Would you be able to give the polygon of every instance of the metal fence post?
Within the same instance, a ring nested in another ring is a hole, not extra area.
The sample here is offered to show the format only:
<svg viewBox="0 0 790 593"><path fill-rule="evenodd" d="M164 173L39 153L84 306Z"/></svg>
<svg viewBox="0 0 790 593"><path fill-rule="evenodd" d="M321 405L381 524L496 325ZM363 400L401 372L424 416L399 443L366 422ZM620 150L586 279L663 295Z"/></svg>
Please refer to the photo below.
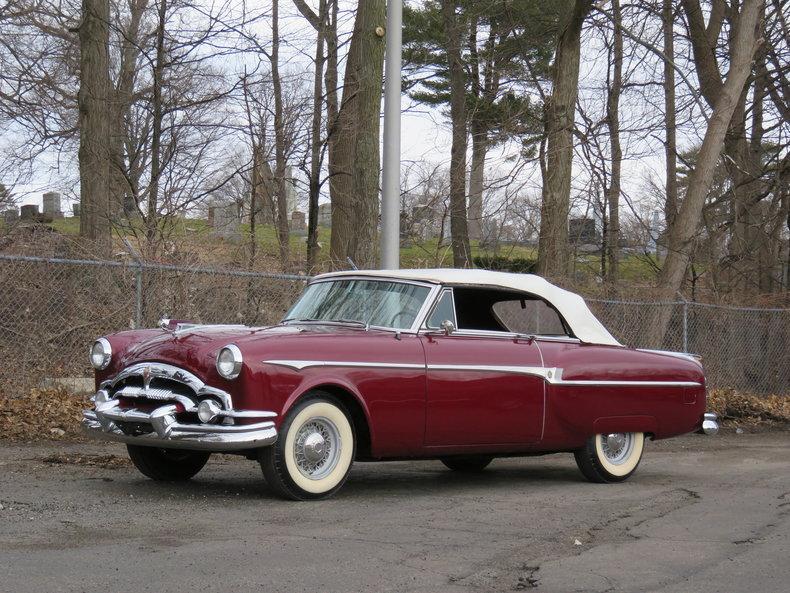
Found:
<svg viewBox="0 0 790 593"><path fill-rule="evenodd" d="M138 261L135 273L135 329L140 329L142 326L142 316L143 306L142 302L143 294L143 270L142 263Z"/></svg>
<svg viewBox="0 0 790 593"><path fill-rule="evenodd" d="M687 353L689 352L688 343L688 302L684 299L682 303L683 305L683 351Z"/></svg>

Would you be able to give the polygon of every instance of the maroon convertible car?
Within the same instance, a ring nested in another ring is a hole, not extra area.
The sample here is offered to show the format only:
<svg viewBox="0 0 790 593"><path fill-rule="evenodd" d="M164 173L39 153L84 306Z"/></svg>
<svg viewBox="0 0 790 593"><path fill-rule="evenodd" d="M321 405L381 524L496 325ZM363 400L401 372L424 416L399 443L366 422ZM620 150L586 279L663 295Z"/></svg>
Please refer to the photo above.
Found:
<svg viewBox="0 0 790 593"><path fill-rule="evenodd" d="M83 426L93 435L126 443L131 460L143 474L156 480L187 480L200 471L212 452L237 453L258 461L271 489L292 500L330 497L344 484L354 460L436 458L453 471L482 471L495 457L571 451L584 477L596 482L619 482L631 476L640 461L646 438L661 439L698 430L714 434L718 428L715 414L705 414L706 386L701 362L686 354L631 349L618 343L589 310L583 299L536 276L473 270L343 271L315 277L278 326L256 327L161 322L158 329L125 331L97 339L89 354L96 373L95 408L84 412Z"/></svg>

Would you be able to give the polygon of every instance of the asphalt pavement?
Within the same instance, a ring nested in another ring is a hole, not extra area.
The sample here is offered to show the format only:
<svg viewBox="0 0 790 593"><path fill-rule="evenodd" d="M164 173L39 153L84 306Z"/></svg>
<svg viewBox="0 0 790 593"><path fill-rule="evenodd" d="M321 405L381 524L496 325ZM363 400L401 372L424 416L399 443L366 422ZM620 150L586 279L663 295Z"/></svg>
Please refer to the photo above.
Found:
<svg viewBox="0 0 790 593"><path fill-rule="evenodd" d="M789 430L712 436L695 435L648 444L637 474L621 485L595 485L583 481L570 454L497 460L480 475L453 474L436 460L356 464L344 489L335 498L320 502L286 502L271 496L256 463L235 457L215 456L196 478L185 484L155 483L144 478L127 462L123 446L72 443L0 444L0 591L9 593L44 592L175 592L222 591L333 592L380 591L448 593L525 590L541 592L602 591L706 592L782 592L790 590L790 434Z"/></svg>

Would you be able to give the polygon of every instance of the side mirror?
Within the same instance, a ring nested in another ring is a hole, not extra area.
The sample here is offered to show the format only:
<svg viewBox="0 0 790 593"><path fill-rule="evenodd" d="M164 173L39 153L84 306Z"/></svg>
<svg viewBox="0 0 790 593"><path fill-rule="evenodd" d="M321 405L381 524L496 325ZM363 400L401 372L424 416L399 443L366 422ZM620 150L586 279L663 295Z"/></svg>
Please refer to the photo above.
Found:
<svg viewBox="0 0 790 593"><path fill-rule="evenodd" d="M443 322L442 320L441 326L447 336L451 335L455 330L455 326L452 321L448 320L444 320Z"/></svg>

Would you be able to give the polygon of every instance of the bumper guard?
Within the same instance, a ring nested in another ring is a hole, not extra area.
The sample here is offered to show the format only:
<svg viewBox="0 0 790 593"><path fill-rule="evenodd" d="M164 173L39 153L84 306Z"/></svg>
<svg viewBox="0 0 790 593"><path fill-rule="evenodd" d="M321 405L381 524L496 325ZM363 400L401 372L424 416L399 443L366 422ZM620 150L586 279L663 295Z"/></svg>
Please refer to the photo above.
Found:
<svg viewBox="0 0 790 593"><path fill-rule="evenodd" d="M233 418L265 418L266 420L257 423L241 425L220 423L194 424L181 423L176 420L177 406L173 404L163 405L149 413L132 408L120 409L118 400L101 401L97 398L95 410L83 410L82 426L89 435L102 439L137 445L167 448L174 448L220 452L258 448L272 445L277 439L277 432L274 423L271 419L277 416L274 412L260 411L227 411L224 415ZM119 423L151 425L152 431L139 434L130 434L121 429Z"/></svg>

